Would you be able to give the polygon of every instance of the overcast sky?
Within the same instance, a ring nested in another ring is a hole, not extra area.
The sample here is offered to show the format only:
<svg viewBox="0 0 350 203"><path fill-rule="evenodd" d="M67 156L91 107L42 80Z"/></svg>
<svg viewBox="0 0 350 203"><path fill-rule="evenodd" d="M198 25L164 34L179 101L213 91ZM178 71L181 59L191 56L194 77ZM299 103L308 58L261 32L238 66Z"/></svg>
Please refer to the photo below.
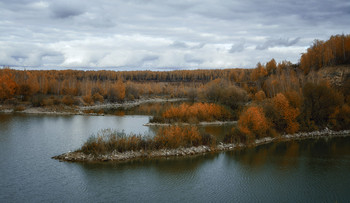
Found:
<svg viewBox="0 0 350 203"><path fill-rule="evenodd" d="M58 69L62 68L83 69L152 70L192 69L205 68L246 68L255 67L259 61L264 63L275 57L276 61L288 60L294 63L298 62L301 53L305 52L314 39L327 40L331 35L340 34L350 34L350 0L290 0L286 1L256 0L133 0L126 1L98 0L59 0L55 1L15 0L0 0L0 65L8 65L12 67L30 67L34 69Z"/></svg>

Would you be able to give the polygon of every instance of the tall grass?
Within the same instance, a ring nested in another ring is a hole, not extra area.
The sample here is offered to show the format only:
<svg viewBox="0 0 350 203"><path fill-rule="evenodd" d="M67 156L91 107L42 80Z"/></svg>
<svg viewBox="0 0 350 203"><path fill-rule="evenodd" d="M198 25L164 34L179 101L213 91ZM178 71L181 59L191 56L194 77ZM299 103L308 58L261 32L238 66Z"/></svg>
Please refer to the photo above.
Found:
<svg viewBox="0 0 350 203"><path fill-rule="evenodd" d="M145 150L172 149L182 147L187 147L203 145L207 145L209 146L216 145L216 140L214 136L207 134L203 134L199 133L198 128L194 126L169 126L167 127L160 128L156 135L154 136L145 135L127 134L123 131L122 132L110 129L105 129L100 131L95 135L90 136L88 139L78 151L80 151L86 154L105 154L110 153L114 151L121 152L132 151L130 150L136 151Z"/></svg>

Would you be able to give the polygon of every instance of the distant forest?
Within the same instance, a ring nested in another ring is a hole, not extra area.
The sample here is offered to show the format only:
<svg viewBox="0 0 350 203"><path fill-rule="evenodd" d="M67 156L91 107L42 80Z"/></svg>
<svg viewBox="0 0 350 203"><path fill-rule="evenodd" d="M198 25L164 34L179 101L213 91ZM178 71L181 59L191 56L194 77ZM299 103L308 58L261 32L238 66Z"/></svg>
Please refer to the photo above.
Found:
<svg viewBox="0 0 350 203"><path fill-rule="evenodd" d="M238 127L231 132L236 136L241 134L261 137L278 132L294 133L300 130L310 130L328 126L337 129L343 129L350 126L350 76L347 75L341 85L337 85L324 78L317 78L317 72L326 67L337 67L341 66L346 69L350 69L350 35L336 35L325 41L315 40L310 48L302 55L298 64L293 64L288 61L277 62L273 59L264 64L258 63L254 69L229 69L158 71L103 71L53 70L16 70L6 67L0 69L0 104L5 105L31 105L35 107L47 107L56 105L79 106L90 105L111 102L123 102L143 98L161 97L166 98L187 98L193 102L205 102L218 104L226 107L233 112L234 118L239 119ZM243 136L246 140L249 136Z"/></svg>

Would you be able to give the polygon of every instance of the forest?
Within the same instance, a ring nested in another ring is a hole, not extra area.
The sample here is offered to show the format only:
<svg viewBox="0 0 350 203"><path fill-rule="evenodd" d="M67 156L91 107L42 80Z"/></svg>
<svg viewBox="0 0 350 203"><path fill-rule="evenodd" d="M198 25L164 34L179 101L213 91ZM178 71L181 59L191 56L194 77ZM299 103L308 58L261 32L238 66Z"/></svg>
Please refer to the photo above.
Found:
<svg viewBox="0 0 350 203"><path fill-rule="evenodd" d="M9 108L19 111L29 107L42 107L47 108L87 106L108 103L121 103L139 99L156 98L186 98L190 103L170 107L164 110L154 117L154 122L163 122L167 123L182 122L196 123L202 121L218 121L237 120L238 124L225 137L226 142L248 142L254 139L286 133L292 134L301 131L311 131L327 127L336 130L349 129L350 122L350 35L333 35L326 41L315 40L311 46L301 56L299 63L295 64L288 61L276 62L274 58L265 63L258 63L254 69L219 69L197 70L157 71L104 71L52 70L17 70L6 67L0 68L0 109ZM333 80L339 72L331 72L337 68L341 70L341 82ZM197 135L196 130L191 128L191 134ZM167 129L180 132L180 129ZM326 70L326 75L319 73Z"/></svg>

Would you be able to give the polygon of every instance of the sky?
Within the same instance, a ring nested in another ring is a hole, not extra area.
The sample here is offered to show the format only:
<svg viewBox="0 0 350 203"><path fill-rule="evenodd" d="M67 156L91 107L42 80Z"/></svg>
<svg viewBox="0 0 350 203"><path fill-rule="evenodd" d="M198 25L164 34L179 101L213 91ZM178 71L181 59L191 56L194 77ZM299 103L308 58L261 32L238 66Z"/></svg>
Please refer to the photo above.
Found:
<svg viewBox="0 0 350 203"><path fill-rule="evenodd" d="M190 69L227 68L254 68L258 62L265 63L273 58L278 62L285 60L298 63L300 56L312 43L314 39L327 40L331 35L342 34L350 34L350 0L282 0L278 1L266 0L126 0L59 0L55 1L17 0L0 0L0 65L20 68L43 69L91 69L98 70L102 69L123 70L167 70Z"/></svg>

